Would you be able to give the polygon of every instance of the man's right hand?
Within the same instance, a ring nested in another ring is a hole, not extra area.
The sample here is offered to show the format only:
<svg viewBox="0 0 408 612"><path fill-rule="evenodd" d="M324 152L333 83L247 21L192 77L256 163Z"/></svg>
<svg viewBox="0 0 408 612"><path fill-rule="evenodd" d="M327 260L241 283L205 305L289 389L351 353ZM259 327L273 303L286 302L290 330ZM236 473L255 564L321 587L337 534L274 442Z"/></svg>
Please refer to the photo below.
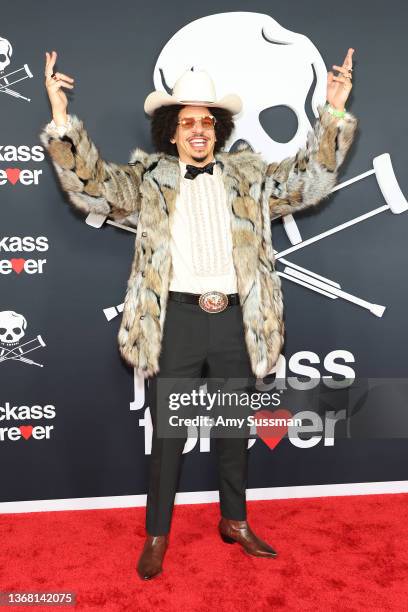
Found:
<svg viewBox="0 0 408 612"><path fill-rule="evenodd" d="M66 95L62 88L63 87L73 88L74 79L60 72L56 72L53 78L52 76L57 56L56 50L51 52L53 53L46 52L45 77L45 85L51 105L53 118L57 125L61 125L66 124L68 118L67 113L68 100Z"/></svg>

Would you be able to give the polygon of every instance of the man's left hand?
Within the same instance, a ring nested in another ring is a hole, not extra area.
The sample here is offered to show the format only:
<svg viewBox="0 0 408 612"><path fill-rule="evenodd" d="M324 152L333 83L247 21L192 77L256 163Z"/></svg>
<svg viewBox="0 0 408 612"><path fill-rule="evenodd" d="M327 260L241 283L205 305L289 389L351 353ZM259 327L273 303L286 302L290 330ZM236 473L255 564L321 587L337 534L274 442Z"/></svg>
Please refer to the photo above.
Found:
<svg viewBox="0 0 408 612"><path fill-rule="evenodd" d="M349 48L342 66L333 65L333 68L340 74L335 77L332 71L328 71L327 84L327 101L331 106L340 111L345 110L345 105L352 88L352 57L354 52L354 48Z"/></svg>

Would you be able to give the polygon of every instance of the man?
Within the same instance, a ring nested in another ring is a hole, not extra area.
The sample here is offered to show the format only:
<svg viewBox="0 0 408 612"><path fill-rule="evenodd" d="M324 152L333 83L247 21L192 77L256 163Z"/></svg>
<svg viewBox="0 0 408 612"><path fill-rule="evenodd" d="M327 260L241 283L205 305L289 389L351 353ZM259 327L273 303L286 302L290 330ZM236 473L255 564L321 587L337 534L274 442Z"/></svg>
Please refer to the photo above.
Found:
<svg viewBox="0 0 408 612"><path fill-rule="evenodd" d="M357 122L354 116L344 110L351 88L353 49L349 49L342 66L333 66L340 76L328 72L327 105L319 108L319 117L303 148L294 157L269 165L244 144L231 154L222 150L233 129L233 117L243 108L240 98L233 93L217 100L213 82L205 71L187 71L176 81L171 95L155 90L145 99L145 111L152 117L151 130L157 153L150 154L135 148L127 166L104 161L77 116L67 114L67 98L61 87L73 88L73 78L53 71L57 53L46 53L45 83L52 107L53 119L39 136L49 152L60 182L75 207L86 213L96 213L137 228L134 259L125 298L123 316L118 336L120 353L126 362L155 383L166 378L188 379L191 391L197 380L237 377L245 381L269 374L276 363L284 342L283 306L280 279L275 270L270 219L316 205L331 193L338 171L353 140ZM146 541L138 563L138 574L146 580L160 574L167 546L185 436L160 436L157 429L164 410L156 385L152 386L150 406L153 425L153 435L146 517ZM254 534L246 519L247 440L246 436L215 439L219 471L221 519L218 528L224 542L239 542L246 553L273 559L278 553Z"/></svg>

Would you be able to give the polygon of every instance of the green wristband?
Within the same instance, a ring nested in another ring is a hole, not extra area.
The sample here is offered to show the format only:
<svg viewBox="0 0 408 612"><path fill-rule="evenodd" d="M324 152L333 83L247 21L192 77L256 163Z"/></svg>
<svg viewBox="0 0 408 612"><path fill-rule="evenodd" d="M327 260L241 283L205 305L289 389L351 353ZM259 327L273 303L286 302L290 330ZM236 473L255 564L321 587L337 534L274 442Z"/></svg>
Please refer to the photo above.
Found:
<svg viewBox="0 0 408 612"><path fill-rule="evenodd" d="M328 112L334 116L339 118L343 118L344 117L346 113L346 109L345 109L342 111L340 111L331 106L327 101L325 107L325 108Z"/></svg>

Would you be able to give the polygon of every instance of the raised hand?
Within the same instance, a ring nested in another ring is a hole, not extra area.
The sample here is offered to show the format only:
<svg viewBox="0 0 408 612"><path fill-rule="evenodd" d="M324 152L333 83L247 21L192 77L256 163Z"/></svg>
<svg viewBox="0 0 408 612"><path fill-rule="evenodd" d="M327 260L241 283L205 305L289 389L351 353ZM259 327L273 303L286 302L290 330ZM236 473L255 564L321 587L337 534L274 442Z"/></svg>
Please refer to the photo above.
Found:
<svg viewBox="0 0 408 612"><path fill-rule="evenodd" d="M330 104L332 106L338 110L343 111L347 100L352 88L352 57L354 52L354 48L349 48L342 66L333 65L332 67L339 73L336 77L331 70L328 72L327 83L327 100Z"/></svg>
<svg viewBox="0 0 408 612"><path fill-rule="evenodd" d="M53 74L58 52L52 50L52 53L46 52L45 75L45 85L51 105L53 117L57 125L66 123L67 119L67 113L68 99L62 87L74 88L74 79L63 73L59 72Z"/></svg>

